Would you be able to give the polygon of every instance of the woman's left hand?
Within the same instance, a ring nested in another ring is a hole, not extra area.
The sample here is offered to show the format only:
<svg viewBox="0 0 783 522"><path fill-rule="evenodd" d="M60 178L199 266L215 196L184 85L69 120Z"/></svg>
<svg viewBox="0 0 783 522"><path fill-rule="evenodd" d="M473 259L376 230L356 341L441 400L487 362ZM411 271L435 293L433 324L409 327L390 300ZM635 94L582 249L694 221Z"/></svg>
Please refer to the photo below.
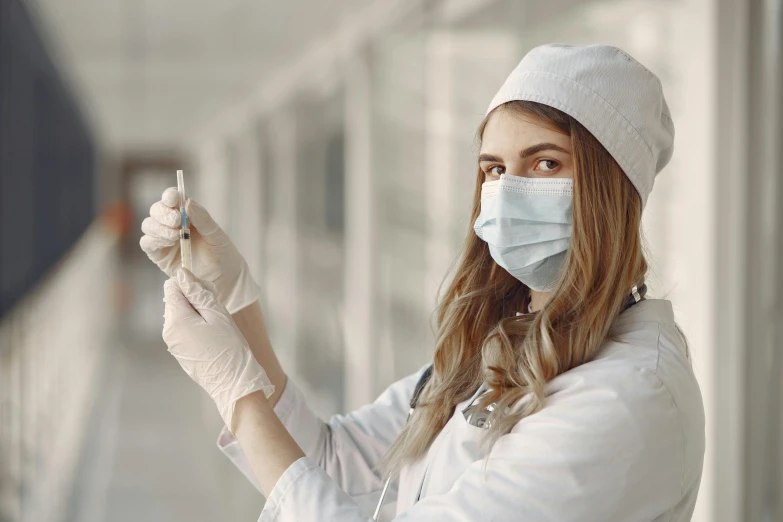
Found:
<svg viewBox="0 0 783 522"><path fill-rule="evenodd" d="M192 379L205 389L215 402L227 427L234 432L232 421L235 401L256 391L263 390L267 398L274 392L274 388L263 369L255 359L245 339L228 312L211 291L188 270L182 268L164 284L165 306L163 336L169 351Z"/></svg>

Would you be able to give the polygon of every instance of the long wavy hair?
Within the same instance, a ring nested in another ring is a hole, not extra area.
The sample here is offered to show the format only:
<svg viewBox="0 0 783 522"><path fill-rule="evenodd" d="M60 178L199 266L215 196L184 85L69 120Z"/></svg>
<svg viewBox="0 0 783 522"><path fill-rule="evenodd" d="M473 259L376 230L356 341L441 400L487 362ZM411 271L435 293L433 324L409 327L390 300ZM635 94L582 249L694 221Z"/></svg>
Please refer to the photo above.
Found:
<svg viewBox="0 0 783 522"><path fill-rule="evenodd" d="M648 270L641 233L642 204L638 193L618 164L594 136L572 117L552 107L528 101L511 101L492 111L508 111L570 136L574 163L572 236L561 277L551 296L539 312L519 315L529 297L529 288L495 263L485 242L476 236L472 226L480 212L481 187L486 178L480 168L476 180L470 226L454 274L436 309L437 319L433 374L423 392L417 408L378 466L385 474L395 475L404 466L423 456L434 439L453 414L455 405L471 397L484 381L491 390L478 401L481 408L496 403L484 441L490 447L518 421L540 410L544 404L546 383L558 375L591 360L610 335L610 330L631 288L643 280ZM480 143L491 113L480 125L477 136Z"/></svg>

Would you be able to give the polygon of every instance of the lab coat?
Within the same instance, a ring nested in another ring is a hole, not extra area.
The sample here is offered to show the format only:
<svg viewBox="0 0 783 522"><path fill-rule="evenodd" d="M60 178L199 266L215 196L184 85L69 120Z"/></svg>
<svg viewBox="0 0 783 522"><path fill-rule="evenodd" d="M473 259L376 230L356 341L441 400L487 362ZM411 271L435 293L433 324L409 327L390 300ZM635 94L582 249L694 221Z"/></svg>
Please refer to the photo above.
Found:
<svg viewBox="0 0 783 522"><path fill-rule="evenodd" d="M521 420L495 443L485 467L486 448L480 444L484 429L468 424L462 412L475 396L459 404L423 458L405 468L386 499L391 502L396 498L396 522L446 522L509 521L540 522L687 521L691 518L700 483L705 445L704 411L700 390L685 352L685 344L675 327L671 301L647 299L624 311L611 328L622 342L605 341L595 359L560 375L548 383L544 409ZM290 379L274 410L307 456L291 464L273 488L258 521L262 522L368 522L384 480L372 470L404 425L419 371L391 385L376 401L346 415L336 415L326 423L314 416L294 383ZM218 446L255 485L255 479L238 443L225 428L218 438Z"/></svg>

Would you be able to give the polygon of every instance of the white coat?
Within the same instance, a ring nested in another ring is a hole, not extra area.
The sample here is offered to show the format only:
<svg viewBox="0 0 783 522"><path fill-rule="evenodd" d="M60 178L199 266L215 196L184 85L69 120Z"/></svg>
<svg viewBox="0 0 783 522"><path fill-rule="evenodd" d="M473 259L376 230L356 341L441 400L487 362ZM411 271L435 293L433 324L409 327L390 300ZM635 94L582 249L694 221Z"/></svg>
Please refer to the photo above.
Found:
<svg viewBox="0 0 783 522"><path fill-rule="evenodd" d="M397 498L395 522L466 522L471 521L576 522L651 521L680 522L690 520L700 483L705 446L704 413L700 391L675 324L670 301L646 299L624 311L612 327L622 342L606 341L594 360L555 377L547 386L545 408L519 422L495 444L484 471L485 450L478 444L484 429L468 424L461 411L471 400L461 403L422 459L402 471L397 489L392 487L387 499ZM420 371L392 385L373 403L324 423L311 412L295 384L289 380L275 410L306 455L288 467L272 490L258 521L268 522L367 522L384 481L372 470L406 421L410 399ZM236 439L224 429L217 444L255 485L255 479Z"/></svg>

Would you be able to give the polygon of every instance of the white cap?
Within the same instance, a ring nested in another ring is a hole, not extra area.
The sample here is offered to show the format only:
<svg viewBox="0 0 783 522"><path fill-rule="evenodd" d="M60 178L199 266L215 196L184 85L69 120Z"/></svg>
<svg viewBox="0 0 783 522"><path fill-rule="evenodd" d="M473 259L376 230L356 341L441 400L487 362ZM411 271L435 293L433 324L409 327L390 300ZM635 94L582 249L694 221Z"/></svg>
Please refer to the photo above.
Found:
<svg viewBox="0 0 783 522"><path fill-rule="evenodd" d="M532 49L512 72L490 104L487 114L502 104L515 100L533 101L556 108L579 121L606 149L618 163L640 194L643 208L652 189L655 177L670 160L673 150L674 127L659 78L623 51L615 47L602 45L580 47L557 44L547 44Z"/></svg>

